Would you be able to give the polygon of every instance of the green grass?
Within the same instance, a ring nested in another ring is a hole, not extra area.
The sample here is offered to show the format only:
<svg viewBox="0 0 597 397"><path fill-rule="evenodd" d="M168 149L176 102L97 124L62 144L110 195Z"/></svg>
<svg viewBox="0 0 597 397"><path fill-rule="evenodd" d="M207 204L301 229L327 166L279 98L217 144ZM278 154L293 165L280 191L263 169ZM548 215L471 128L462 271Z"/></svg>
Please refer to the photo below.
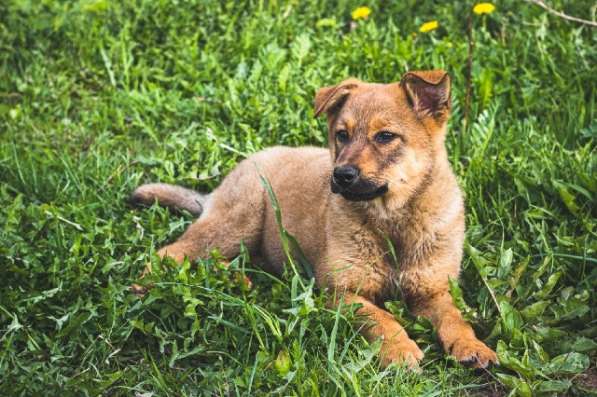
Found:
<svg viewBox="0 0 597 397"><path fill-rule="evenodd" d="M463 126L467 48L466 21L473 4L421 1L374 2L370 18L351 27L350 12L362 3L351 1L321 4L313 0L288 2L136 1L134 6L106 0L56 1L9 0L0 2L0 395L293 395L425 396L506 394L529 395L594 395L597 327L596 150L597 30L561 20L526 2L501 1L491 16L473 16L475 45L470 129ZM376 344L370 345L350 327L351 314L325 309L325 295L293 270L279 280L258 271L244 254L226 271L216 257L193 266L171 269L157 265L156 288L142 301L127 291L158 246L176 238L193 219L156 207L141 211L130 209L124 199L139 184L148 180L175 183L206 191L215 187L240 159L269 145L325 145L325 121L313 119L312 100L316 89L352 75L369 81L396 81L407 69L446 68L453 77L454 111L448 143L453 166L467 195L467 244L460 287L452 292L479 335L500 353L501 366L477 374L444 356L427 321L410 316L399 300L387 305L426 352L422 374L378 366ZM550 5L589 20L594 2L553 0ZM438 19L440 28L430 33L417 33L421 22ZM249 272L255 287L247 292L238 282L240 272Z"/></svg>

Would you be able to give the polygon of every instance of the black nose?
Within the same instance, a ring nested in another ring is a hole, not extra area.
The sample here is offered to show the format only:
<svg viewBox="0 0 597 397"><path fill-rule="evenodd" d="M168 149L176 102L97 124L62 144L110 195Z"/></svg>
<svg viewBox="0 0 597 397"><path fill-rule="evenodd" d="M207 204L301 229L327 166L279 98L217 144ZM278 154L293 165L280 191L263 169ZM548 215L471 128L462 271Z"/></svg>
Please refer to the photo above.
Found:
<svg viewBox="0 0 597 397"><path fill-rule="evenodd" d="M335 167L333 173L333 177L336 183L341 186L345 188L349 186L357 180L360 172L358 168L352 165L344 165L346 166Z"/></svg>

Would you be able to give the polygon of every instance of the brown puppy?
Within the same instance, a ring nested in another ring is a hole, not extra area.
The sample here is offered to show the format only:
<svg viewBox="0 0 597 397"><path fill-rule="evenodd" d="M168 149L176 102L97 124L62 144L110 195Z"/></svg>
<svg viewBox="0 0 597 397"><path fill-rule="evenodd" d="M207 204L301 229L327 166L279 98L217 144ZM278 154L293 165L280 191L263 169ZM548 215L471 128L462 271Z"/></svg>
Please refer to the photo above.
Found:
<svg viewBox="0 0 597 397"><path fill-rule="evenodd" d="M428 317L435 326L444 349L462 362L479 368L497 361L495 353L476 337L470 325L465 322L450 297L448 280L459 276L464 234L464 212L462 195L449 164L444 142L450 109L450 78L444 71L408 72L398 84L368 84L352 78L335 86L319 89L315 99L315 114L327 113L329 130L329 149L275 147L255 154L240 163L209 196L205 196L174 186L159 184L143 185L133 193L132 200L142 204L160 203L186 209L200 216L177 241L161 249L158 255L171 257L178 261L206 256L216 247L227 258L238 256L241 240L252 252L266 259L267 270L280 273L285 260L272 207L259 175L268 178L280 204L285 228L297 238L305 254L313 265L318 286L331 290L340 302L360 304L357 311L368 324L361 329L369 341L382 338L381 359L384 365L396 362L416 366L424 354L392 315L381 307L384 300L395 295L399 287L414 313ZM397 261L390 251L396 251Z"/></svg>

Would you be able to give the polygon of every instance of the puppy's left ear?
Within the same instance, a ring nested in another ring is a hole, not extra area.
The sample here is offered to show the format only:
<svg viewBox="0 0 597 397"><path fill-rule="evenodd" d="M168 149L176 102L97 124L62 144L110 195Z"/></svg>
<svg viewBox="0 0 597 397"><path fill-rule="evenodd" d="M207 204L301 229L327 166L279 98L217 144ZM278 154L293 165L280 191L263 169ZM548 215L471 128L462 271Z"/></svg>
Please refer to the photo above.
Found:
<svg viewBox="0 0 597 397"><path fill-rule="evenodd" d="M444 70L435 70L431 71L419 71L407 72L402 78L400 83L406 94L409 101L415 112L420 118L431 117L439 124L443 124L448 119L451 106L450 89L451 84L449 75Z"/></svg>
<svg viewBox="0 0 597 397"><path fill-rule="evenodd" d="M324 87L319 89L316 94L314 102L314 116L317 117L324 112L328 113L328 115L333 112L333 110L340 108L352 89L356 88L360 81L354 78L350 78L334 86Z"/></svg>

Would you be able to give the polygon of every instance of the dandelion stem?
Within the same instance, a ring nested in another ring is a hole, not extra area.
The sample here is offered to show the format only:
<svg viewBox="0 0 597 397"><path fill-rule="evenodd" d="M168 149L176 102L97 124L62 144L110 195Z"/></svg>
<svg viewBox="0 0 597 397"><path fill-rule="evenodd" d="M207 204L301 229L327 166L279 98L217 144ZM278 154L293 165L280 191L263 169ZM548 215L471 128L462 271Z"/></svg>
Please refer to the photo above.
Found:
<svg viewBox="0 0 597 397"><path fill-rule="evenodd" d="M472 70L473 62L474 42L473 35L472 18L472 14L469 13L467 21L468 52L467 59L466 86L465 106L464 111L464 125L463 132L467 131L469 127L470 110L472 93Z"/></svg>
<svg viewBox="0 0 597 397"><path fill-rule="evenodd" d="M564 13L556 10L547 5L544 1L540 0L526 0L526 1L537 5L548 11L550 13L561 18L566 20L584 24L593 27L597 27L597 21L591 21L571 16Z"/></svg>

